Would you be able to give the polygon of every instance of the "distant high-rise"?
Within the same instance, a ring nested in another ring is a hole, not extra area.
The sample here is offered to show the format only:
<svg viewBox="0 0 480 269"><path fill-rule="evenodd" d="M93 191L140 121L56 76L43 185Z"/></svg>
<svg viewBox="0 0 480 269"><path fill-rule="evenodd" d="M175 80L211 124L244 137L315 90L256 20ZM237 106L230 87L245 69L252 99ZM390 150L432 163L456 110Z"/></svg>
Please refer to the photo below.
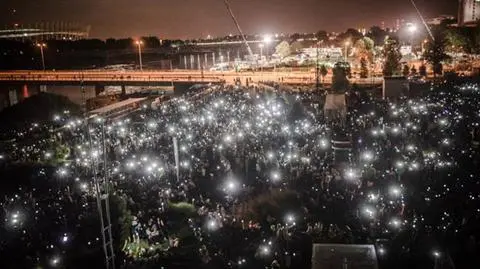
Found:
<svg viewBox="0 0 480 269"><path fill-rule="evenodd" d="M459 26L471 24L475 24L480 18L480 0L459 0L458 17L458 24Z"/></svg>

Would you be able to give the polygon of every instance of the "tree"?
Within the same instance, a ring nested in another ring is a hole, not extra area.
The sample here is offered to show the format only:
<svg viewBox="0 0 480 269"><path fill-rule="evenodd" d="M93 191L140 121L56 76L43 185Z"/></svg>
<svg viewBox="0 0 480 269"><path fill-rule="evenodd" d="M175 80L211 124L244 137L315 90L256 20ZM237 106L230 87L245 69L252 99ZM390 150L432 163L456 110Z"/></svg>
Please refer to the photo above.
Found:
<svg viewBox="0 0 480 269"><path fill-rule="evenodd" d="M322 77L322 83L325 77L328 73L328 69L327 68L323 63L320 67L320 74Z"/></svg>
<svg viewBox="0 0 480 269"><path fill-rule="evenodd" d="M373 40L374 42L374 44L382 44L388 34L386 31L377 26L372 26L367 34L367 36Z"/></svg>
<svg viewBox="0 0 480 269"><path fill-rule="evenodd" d="M290 36L290 37L292 41L295 41L301 38L301 35L299 33L295 33Z"/></svg>
<svg viewBox="0 0 480 269"><path fill-rule="evenodd" d="M282 59L290 55L291 53L291 49L289 43L286 41L282 41L277 45L275 49L275 53L281 57L279 58L283 58Z"/></svg>
<svg viewBox="0 0 480 269"><path fill-rule="evenodd" d="M318 41L327 41L328 39L328 35L326 31L321 30L316 33L316 37Z"/></svg>
<svg viewBox="0 0 480 269"><path fill-rule="evenodd" d="M446 43L444 35L441 33L437 32L433 41L427 43L426 49L424 54L424 58L428 63L432 65L433 74L435 79L437 74L442 74L443 69L442 62L450 58L445 52L445 47Z"/></svg>
<svg viewBox="0 0 480 269"><path fill-rule="evenodd" d="M427 75L427 70L425 65L423 63L419 68L419 75L423 77L426 77Z"/></svg>
<svg viewBox="0 0 480 269"><path fill-rule="evenodd" d="M349 82L347 78L350 72L350 67L348 63L344 62L337 62L332 70L333 75L332 80L332 89L336 92L345 92L349 86Z"/></svg>
<svg viewBox="0 0 480 269"><path fill-rule="evenodd" d="M472 51L476 52L477 54L480 50L480 24L477 24L477 28L476 26L471 35L473 40L472 41Z"/></svg>
<svg viewBox="0 0 480 269"><path fill-rule="evenodd" d="M358 59L364 58L370 62L374 61L373 60L373 53L374 45L373 40L368 37L363 37L355 42L354 46L355 50L355 54Z"/></svg>
<svg viewBox="0 0 480 269"><path fill-rule="evenodd" d="M348 40L353 44L355 44L355 42L363 37L363 35L355 29L350 28L345 31L347 32L342 33L337 36L337 41L344 42Z"/></svg>
<svg viewBox="0 0 480 269"><path fill-rule="evenodd" d="M390 39L385 42L385 44L383 54L385 61L383 71L383 75L385 76L389 76L398 75L400 70L400 66L401 54L397 42L391 39Z"/></svg>
<svg viewBox="0 0 480 269"><path fill-rule="evenodd" d="M368 76L368 72L367 61L363 56L360 60L360 78L367 78Z"/></svg>
<svg viewBox="0 0 480 269"><path fill-rule="evenodd" d="M413 64L410 70L410 74L413 76L417 75L417 70Z"/></svg>
<svg viewBox="0 0 480 269"><path fill-rule="evenodd" d="M303 44L301 44L303 43L299 41L295 41L291 43L290 48L290 49L292 53L296 53L304 48Z"/></svg>
<svg viewBox="0 0 480 269"><path fill-rule="evenodd" d="M153 36L149 36L147 37L143 37L141 38L144 43L145 47L150 48L159 48L161 44L161 43L158 37Z"/></svg>
<svg viewBox="0 0 480 269"><path fill-rule="evenodd" d="M454 52L462 52L466 51L467 47L469 47L469 41L467 35L465 35L461 28L455 27L454 28L450 28L445 31L445 40L446 44L445 44L449 49L450 50Z"/></svg>
<svg viewBox="0 0 480 269"><path fill-rule="evenodd" d="M404 65L403 68L402 73L404 77L407 77L408 76L410 72L410 67L409 69L408 65Z"/></svg>

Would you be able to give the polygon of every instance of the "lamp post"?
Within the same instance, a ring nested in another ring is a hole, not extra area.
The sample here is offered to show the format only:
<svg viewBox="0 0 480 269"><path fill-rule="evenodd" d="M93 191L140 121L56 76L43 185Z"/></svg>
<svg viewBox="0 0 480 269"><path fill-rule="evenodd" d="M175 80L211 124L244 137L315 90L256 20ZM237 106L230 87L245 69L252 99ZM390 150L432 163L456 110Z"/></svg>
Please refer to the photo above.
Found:
<svg viewBox="0 0 480 269"><path fill-rule="evenodd" d="M425 47L428 42L428 41L426 38L424 41L423 39L422 46L422 55L425 51Z"/></svg>
<svg viewBox="0 0 480 269"><path fill-rule="evenodd" d="M345 62L349 61L347 59L348 50L348 46L350 45L350 42L346 41L345 44L345 55L344 60Z"/></svg>
<svg viewBox="0 0 480 269"><path fill-rule="evenodd" d="M42 63L43 71L45 71L45 66L44 53L43 49L46 48L47 45L44 43L38 43L35 45L40 48Z"/></svg>
<svg viewBox="0 0 480 269"><path fill-rule="evenodd" d="M142 56L141 46L143 45L143 41L139 40L138 40L135 42L138 47L139 60L140 70L143 71Z"/></svg>
<svg viewBox="0 0 480 269"><path fill-rule="evenodd" d="M260 62L264 61L263 60L263 50L264 44L262 43L259 44L260 52ZM263 73L263 65L264 64L260 63L261 70Z"/></svg>
<svg viewBox="0 0 480 269"><path fill-rule="evenodd" d="M264 44L262 43L259 44L260 52L260 60L262 60L263 56L263 52Z"/></svg>
<svg viewBox="0 0 480 269"><path fill-rule="evenodd" d="M320 70L319 65L319 46L317 41L316 46L316 70L315 68L316 74L316 89L318 93L320 87L319 74Z"/></svg>
<svg viewBox="0 0 480 269"><path fill-rule="evenodd" d="M410 26L409 24L408 30L410 34L410 44L412 48L412 54L414 49L413 41L414 35L417 30L417 26L415 24L411 24Z"/></svg>
<svg viewBox="0 0 480 269"><path fill-rule="evenodd" d="M271 35L265 35L263 39L263 42L266 46L266 56L268 60L269 47L268 47L269 45L273 40Z"/></svg>

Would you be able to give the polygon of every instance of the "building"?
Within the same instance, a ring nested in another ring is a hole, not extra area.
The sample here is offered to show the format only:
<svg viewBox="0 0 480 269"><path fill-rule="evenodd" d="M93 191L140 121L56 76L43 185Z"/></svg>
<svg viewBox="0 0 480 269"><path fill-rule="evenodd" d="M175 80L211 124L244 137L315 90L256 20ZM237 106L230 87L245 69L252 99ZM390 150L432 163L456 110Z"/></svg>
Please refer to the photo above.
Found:
<svg viewBox="0 0 480 269"><path fill-rule="evenodd" d="M477 22L480 18L480 0L459 0L458 17L458 25L460 26L476 24Z"/></svg>
<svg viewBox="0 0 480 269"><path fill-rule="evenodd" d="M88 38L90 29L90 26L83 26L77 23L65 22L43 22L39 23L23 25L16 24L4 26L4 29L0 30L0 39L12 39L25 41L26 40L30 40L35 42L49 40L76 40Z"/></svg>
<svg viewBox="0 0 480 269"><path fill-rule="evenodd" d="M312 59L316 59L317 55L317 50L319 59L320 60L325 61L323 60L335 61L333 62L338 61L343 59L344 55L341 47L321 47L317 49L316 47L313 47L309 48L304 48L301 50L301 54L305 56L304 57Z"/></svg>
<svg viewBox="0 0 480 269"><path fill-rule="evenodd" d="M447 20L447 21L451 21L455 20L455 17L450 15L440 15L440 16L432 18L431 18L426 21L428 25L439 25L443 22Z"/></svg>

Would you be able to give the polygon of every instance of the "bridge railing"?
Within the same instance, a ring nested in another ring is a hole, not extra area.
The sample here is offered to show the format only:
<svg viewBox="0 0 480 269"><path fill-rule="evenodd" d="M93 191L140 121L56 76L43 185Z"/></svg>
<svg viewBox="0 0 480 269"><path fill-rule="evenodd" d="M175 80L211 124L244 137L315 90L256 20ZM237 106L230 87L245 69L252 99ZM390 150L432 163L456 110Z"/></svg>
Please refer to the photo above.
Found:
<svg viewBox="0 0 480 269"><path fill-rule="evenodd" d="M130 72L126 73L110 72L59 72L48 71L44 72L0 72L0 80L3 81L110 81L119 82L123 81L128 82L128 81L133 82L181 81L212 81L216 82L222 80L218 75L204 74L205 75L197 74L190 74L186 73L180 74L175 73L143 72Z"/></svg>

